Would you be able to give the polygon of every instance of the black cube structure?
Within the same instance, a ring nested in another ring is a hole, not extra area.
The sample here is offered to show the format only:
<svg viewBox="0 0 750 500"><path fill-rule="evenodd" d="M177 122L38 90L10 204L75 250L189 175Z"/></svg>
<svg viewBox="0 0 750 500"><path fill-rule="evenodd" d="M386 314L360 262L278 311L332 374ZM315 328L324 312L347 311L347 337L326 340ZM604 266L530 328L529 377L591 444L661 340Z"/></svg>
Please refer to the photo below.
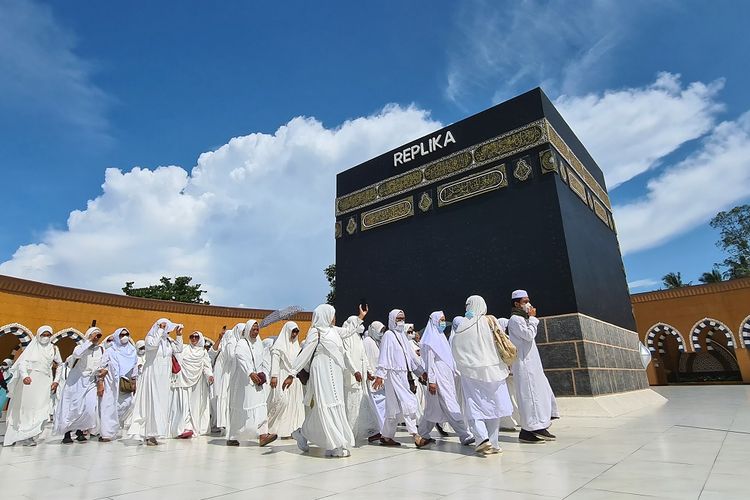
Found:
<svg viewBox="0 0 750 500"><path fill-rule="evenodd" d="M423 328L431 311L443 309L448 319L463 314L466 297L476 293L485 297L491 314L508 316L512 289L527 289L542 319L537 340L548 378L558 396L596 396L647 388L623 265L603 173L542 90L538 88L341 172L337 177L336 224L337 308L342 319L364 298L371 305L368 319L386 321L390 308L404 309L408 320Z"/></svg>

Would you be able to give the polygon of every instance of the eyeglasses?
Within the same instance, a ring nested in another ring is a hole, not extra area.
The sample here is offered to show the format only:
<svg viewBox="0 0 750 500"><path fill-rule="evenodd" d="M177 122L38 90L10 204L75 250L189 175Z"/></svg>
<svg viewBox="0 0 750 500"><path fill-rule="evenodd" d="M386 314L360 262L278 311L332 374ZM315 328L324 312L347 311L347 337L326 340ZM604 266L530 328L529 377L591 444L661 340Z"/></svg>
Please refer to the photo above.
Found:
<svg viewBox="0 0 750 500"><path fill-rule="evenodd" d="M194 339L198 339L201 337L198 335L190 335L189 338L191 339L196 338Z"/></svg>

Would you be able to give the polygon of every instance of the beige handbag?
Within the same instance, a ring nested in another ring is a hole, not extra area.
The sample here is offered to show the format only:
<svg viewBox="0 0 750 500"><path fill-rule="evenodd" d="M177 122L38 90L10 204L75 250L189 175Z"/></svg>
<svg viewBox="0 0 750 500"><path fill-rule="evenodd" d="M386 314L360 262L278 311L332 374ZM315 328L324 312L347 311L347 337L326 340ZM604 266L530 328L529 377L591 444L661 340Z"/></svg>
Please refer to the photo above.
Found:
<svg viewBox="0 0 750 500"><path fill-rule="evenodd" d="M498 355L505 364L512 365L517 358L517 348L511 341L506 333L499 328L497 320L493 315L486 315L487 320L491 330L493 332L494 342Z"/></svg>

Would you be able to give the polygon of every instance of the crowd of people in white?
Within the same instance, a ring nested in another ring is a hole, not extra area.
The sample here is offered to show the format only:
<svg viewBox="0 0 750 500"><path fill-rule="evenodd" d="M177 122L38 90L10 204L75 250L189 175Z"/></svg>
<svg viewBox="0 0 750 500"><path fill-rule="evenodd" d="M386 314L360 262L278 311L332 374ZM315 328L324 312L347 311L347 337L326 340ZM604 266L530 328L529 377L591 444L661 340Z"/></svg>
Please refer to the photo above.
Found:
<svg viewBox="0 0 750 500"><path fill-rule="evenodd" d="M209 346L201 332L193 332L183 341L184 326L162 318L154 323L143 341L133 342L127 329L121 327L104 339L101 329L92 326L64 363L51 339L53 328L43 325L15 362L3 362L2 381L9 398L4 445L32 445L59 435L64 443L85 442L97 436L100 442L133 438L155 447L163 437L185 439L207 434L224 435L228 447L251 441L263 447L281 438L293 438L304 453L314 444L333 457L347 457L356 443L378 443L384 446L402 446L395 438L397 427L403 424L419 449L436 442L430 435L435 428L443 437L454 431L461 443L484 455L500 453L499 430L519 430L520 442L542 443L556 439L547 429L558 416L555 399L542 367L535 341L539 320L525 290L514 291L510 319L487 316L487 306L480 295L467 298L465 315L454 318L450 329L442 311L432 312L423 331L416 331L399 308L390 312L387 325L374 320L365 331L366 305L337 328L334 307L322 304L313 311L312 324L301 346L299 325L289 320L276 338L261 340L259 324L253 319L222 332L217 341Z"/></svg>

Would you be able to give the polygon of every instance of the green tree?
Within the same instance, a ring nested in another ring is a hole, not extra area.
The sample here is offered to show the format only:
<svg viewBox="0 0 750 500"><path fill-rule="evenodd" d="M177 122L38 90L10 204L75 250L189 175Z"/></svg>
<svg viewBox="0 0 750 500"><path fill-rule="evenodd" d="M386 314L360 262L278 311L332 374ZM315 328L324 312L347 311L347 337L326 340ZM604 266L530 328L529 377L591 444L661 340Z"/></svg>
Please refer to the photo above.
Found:
<svg viewBox="0 0 750 500"><path fill-rule="evenodd" d="M202 295L207 292L200 289L201 284L190 284L192 277L186 276L177 276L173 282L171 278L163 277L160 280L160 284L139 288L133 288L134 282L127 282L122 289L125 294L129 296L190 303L209 304L209 302L202 299Z"/></svg>
<svg viewBox="0 0 750 500"><path fill-rule="evenodd" d="M723 281L723 276L721 272L716 267L710 272L704 272L698 280L702 283L706 284L713 283L717 283Z"/></svg>
<svg viewBox="0 0 750 500"><path fill-rule="evenodd" d="M671 272L662 277L663 284L666 288L671 289L684 287L690 285L690 283L685 284L682 280L680 272L675 273Z"/></svg>
<svg viewBox="0 0 750 500"><path fill-rule="evenodd" d="M336 264L332 264L327 267L323 271L330 286L330 290L326 298L326 302L331 305L334 305L335 301L336 287Z"/></svg>
<svg viewBox="0 0 750 500"><path fill-rule="evenodd" d="M728 279L732 279L750 276L750 205L737 206L728 211L719 212L710 222L711 227L720 231L720 238L715 245L724 250L728 255L721 265L725 269L724 276Z"/></svg>

